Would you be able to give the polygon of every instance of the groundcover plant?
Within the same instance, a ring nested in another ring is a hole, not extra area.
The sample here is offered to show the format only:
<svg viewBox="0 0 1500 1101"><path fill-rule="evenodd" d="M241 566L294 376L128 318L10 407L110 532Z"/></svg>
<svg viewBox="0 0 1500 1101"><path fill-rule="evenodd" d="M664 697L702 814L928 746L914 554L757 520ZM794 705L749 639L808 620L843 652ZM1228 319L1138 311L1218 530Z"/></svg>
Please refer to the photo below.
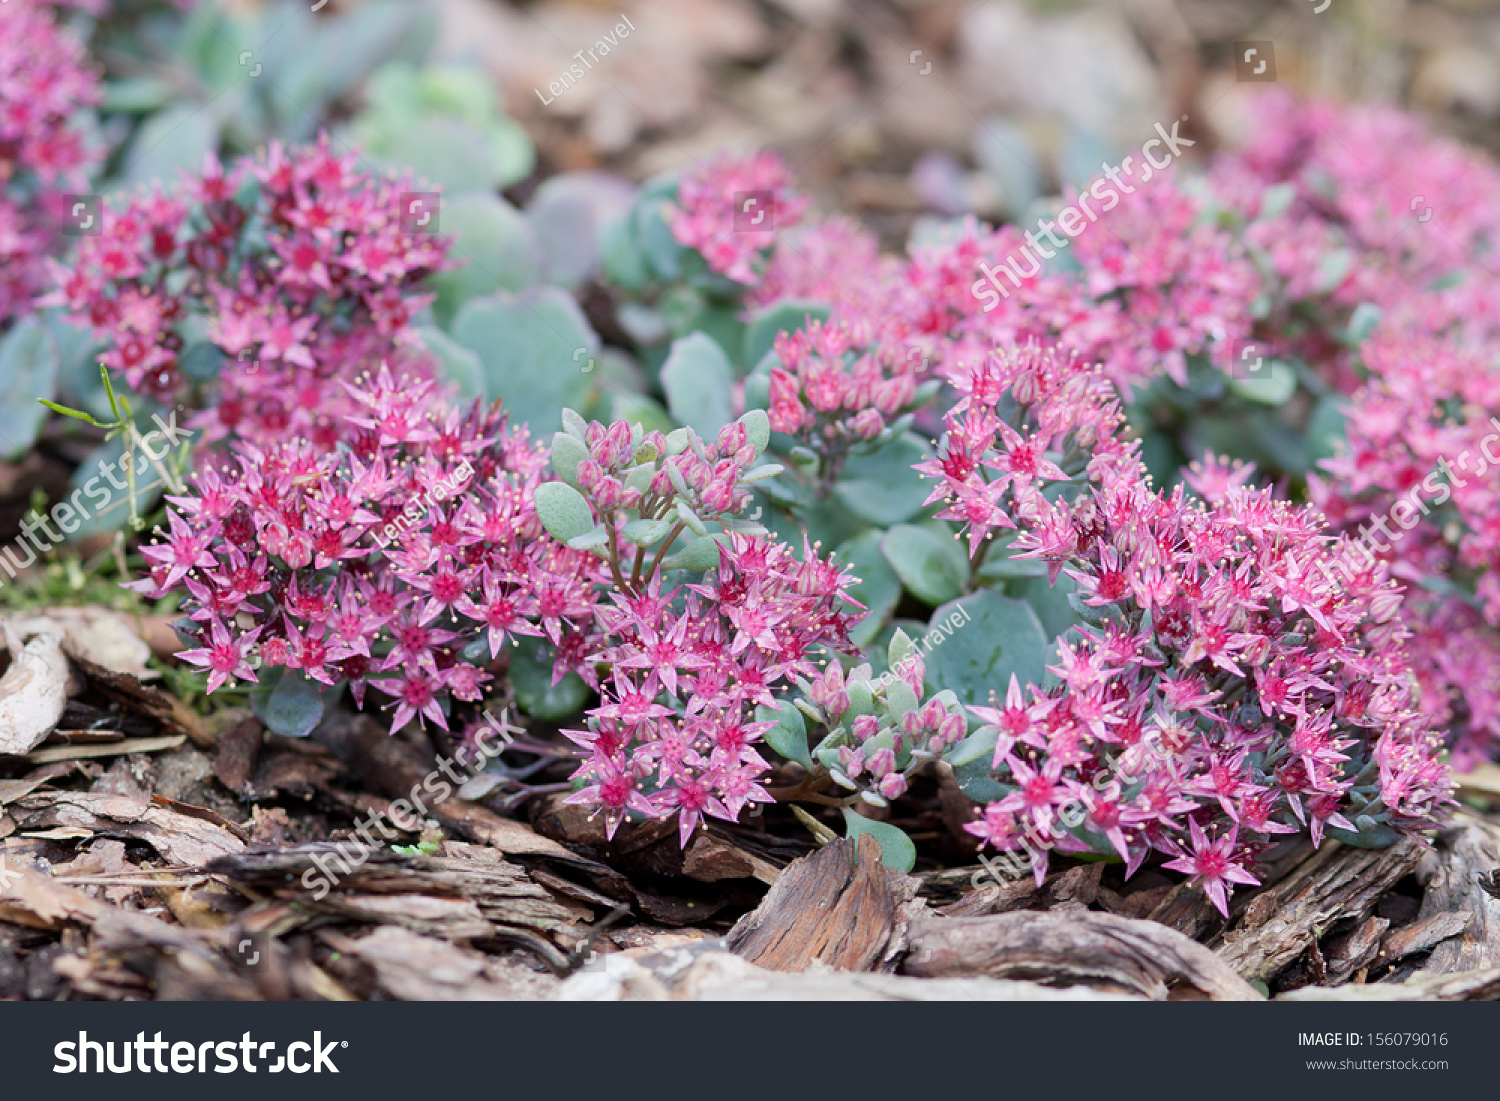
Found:
<svg viewBox="0 0 1500 1101"><path fill-rule="evenodd" d="M1500 743L1500 304L1500 167L1407 113L1298 98L1275 88L1255 98L1249 136L1207 155L1178 123L1155 123L1147 154L1106 163L1035 216L930 218L897 250L849 213L818 207L775 151L719 151L642 182L544 167L477 67L428 61L428 42L388 4L315 17L296 4L231 14L203 5L10 4L0 8L0 384L25 397L0 415L8 455L65 440L78 489L113 471L96 516L46 488L31 545L119 607L170 619L175 638L155 664L179 698L287 742L360 722L397 746L465 764L420 815L456 799L588 837L595 856L636 836L677 845L653 875L700 865L718 822L772 836L746 867L775 869L835 837L869 838L891 875L961 866L1043 888L1063 869L1109 869L1203 903L1190 936L1237 917L1289 853L1417 848L1459 810L1457 773L1483 776ZM219 71L251 83L151 172L194 124L153 85L106 68L161 54L209 106ZM341 26L355 54L321 76L299 55L257 44L282 12L299 27ZM13 557L1 558L13 605L55 604ZM411 831L416 860L463 833L450 817ZM1445 233L1428 233L1411 197L1469 214ZM46 520L92 545L87 567L55 538ZM30 754L61 721L61 710L17 751Z"/></svg>

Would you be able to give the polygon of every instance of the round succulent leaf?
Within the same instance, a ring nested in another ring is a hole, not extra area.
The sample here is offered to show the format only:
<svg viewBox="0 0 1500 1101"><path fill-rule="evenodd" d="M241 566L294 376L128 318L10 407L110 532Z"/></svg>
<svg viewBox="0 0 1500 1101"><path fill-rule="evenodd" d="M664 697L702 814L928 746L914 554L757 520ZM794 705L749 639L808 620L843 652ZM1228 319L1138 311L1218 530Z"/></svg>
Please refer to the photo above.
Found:
<svg viewBox="0 0 1500 1101"><path fill-rule="evenodd" d="M595 519L587 501L578 490L563 482L549 482L538 485L532 494L537 513L547 531L559 541L566 542L589 533L595 528Z"/></svg>
<svg viewBox="0 0 1500 1101"><path fill-rule="evenodd" d="M765 732L762 739L777 753L789 760L795 761L811 772L814 766L808 743L805 721L801 712L792 704L783 702L774 708L756 706L756 722L773 722L777 724Z"/></svg>
<svg viewBox="0 0 1500 1101"><path fill-rule="evenodd" d="M929 637L943 623L953 623L952 636L945 643L923 647L928 690L950 689L966 705L987 705L992 692L1003 697L1013 673L1021 683L1042 683L1050 647L1047 635L1032 607L1027 602L989 590L982 590L937 608L929 628ZM957 614L964 620L960 626L953 617Z"/></svg>
<svg viewBox="0 0 1500 1101"><path fill-rule="evenodd" d="M846 838L855 839L867 836L873 838L880 846L882 863L892 870L903 873L910 872L916 862L916 847L910 838L899 828L888 823L875 821L858 814L846 806L843 810L846 828Z"/></svg>
<svg viewBox="0 0 1500 1101"><path fill-rule="evenodd" d="M881 541L881 552L908 590L925 603L935 606L959 597L968 578L968 562L962 544L928 527L900 524L891 528Z"/></svg>

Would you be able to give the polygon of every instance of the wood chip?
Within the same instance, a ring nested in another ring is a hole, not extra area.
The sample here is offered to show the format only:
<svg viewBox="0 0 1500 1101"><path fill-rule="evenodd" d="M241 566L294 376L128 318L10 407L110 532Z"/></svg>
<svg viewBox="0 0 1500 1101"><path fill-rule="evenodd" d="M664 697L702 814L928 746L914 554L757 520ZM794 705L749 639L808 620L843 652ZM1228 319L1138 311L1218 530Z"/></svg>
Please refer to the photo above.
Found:
<svg viewBox="0 0 1500 1101"><path fill-rule="evenodd" d="M1466 814L1435 838L1434 850L1422 862L1417 876L1426 888L1417 923L1445 913L1466 916L1472 920L1452 934L1429 943L1438 945L1421 971L1432 974L1500 968L1500 902L1485 889L1484 882L1500 865L1500 827ZM1434 930L1452 927L1436 924Z"/></svg>
<svg viewBox="0 0 1500 1101"><path fill-rule="evenodd" d="M736 924L725 940L730 950L762 968L784 971L803 971L815 961L837 970L872 970L882 961L899 923L898 909L915 895L916 882L886 868L880 861L879 845L839 838L809 856L798 859L784 869L759 906Z"/></svg>
<svg viewBox="0 0 1500 1101"><path fill-rule="evenodd" d="M116 757L139 753L157 752L174 748L183 744L186 739L184 735L176 734L157 737L127 739L104 744L51 746L33 751L25 755L26 760L34 764L44 764L62 761Z"/></svg>
<svg viewBox="0 0 1500 1101"><path fill-rule="evenodd" d="M143 683L133 674L116 672L84 658L76 657L72 660L95 690L129 710L155 721L166 733L184 735L201 748L211 747L213 742L205 730L202 721L190 708L175 697Z"/></svg>
<svg viewBox="0 0 1500 1101"><path fill-rule="evenodd" d="M554 900L548 891L531 880L523 868L501 861L406 856L386 850L368 849L353 841L341 844L321 843L270 851L250 851L226 856L209 863L206 870L281 898L296 899L305 907L339 906L335 896L340 893L375 896L424 896L468 900L488 924L550 932L573 925L579 911ZM328 884L328 891L318 891L320 879Z"/></svg>
<svg viewBox="0 0 1500 1101"><path fill-rule="evenodd" d="M1302 955L1339 921L1349 919L1362 920L1386 891L1415 868L1423 852L1420 843L1408 837L1385 849L1359 849L1326 840L1322 847L1284 879L1255 895L1213 945L1220 958L1244 978L1270 983L1280 971Z"/></svg>
<svg viewBox="0 0 1500 1101"><path fill-rule="evenodd" d="M328 931L318 935L330 948L358 959L370 967L380 988L395 999L418 1001L478 1001L511 999L515 993L510 986L495 981L485 956L458 948L440 939L424 936L396 926L383 926L367 936L355 938Z"/></svg>
<svg viewBox="0 0 1500 1101"><path fill-rule="evenodd" d="M39 745L58 724L67 705L69 667L58 636L51 634L38 635L22 645L19 637L7 626L7 645L12 655L10 666L0 680L0 755L24 755Z"/></svg>
<svg viewBox="0 0 1500 1101"><path fill-rule="evenodd" d="M1387 919L1372 915L1331 941L1326 954L1329 983L1335 985L1343 982L1360 970L1372 964L1381 953L1382 942L1391 922Z"/></svg>
<svg viewBox="0 0 1500 1101"><path fill-rule="evenodd" d="M83 659L118 673L131 674L144 681L160 675L145 665L152 652L127 616L106 605L56 606L33 615L12 615L5 620L20 635L52 634L59 638L64 651L68 656Z"/></svg>
<svg viewBox="0 0 1500 1101"><path fill-rule="evenodd" d="M686 969L671 965L671 952L658 952L639 960L620 953L602 956L598 962L565 981L551 997L561 1001L718 1001L722 1000L785 1002L822 1001L933 1001L1078 1002L1134 1000L1135 995L1103 993L1081 985L1059 989L1037 983L979 977L957 979L925 978L865 972L835 971L819 968L799 973L770 970L754 965L739 956L711 949L697 954Z"/></svg>
<svg viewBox="0 0 1500 1101"><path fill-rule="evenodd" d="M220 736L213 766L213 775L230 790L238 794L245 792L253 774L262 743L263 729L259 721L253 718L248 718L236 724Z"/></svg>
<svg viewBox="0 0 1500 1101"><path fill-rule="evenodd" d="M1446 973L1421 974L1404 982L1392 983L1350 984L1334 988L1310 986L1278 996L1277 1001L1329 1001L1348 1000L1381 1002L1392 1001L1492 1001L1500 998L1500 968Z"/></svg>
<svg viewBox="0 0 1500 1101"><path fill-rule="evenodd" d="M1261 995L1203 946L1157 923L1093 912L1049 913L1020 911L1011 913L964 919L931 918L914 922L910 935L910 951L902 965L902 973L934 978L978 975L1096 986L1139 994L1159 1001L1168 998L1172 985L1185 985L1214 1000L1259 1000Z"/></svg>
<svg viewBox="0 0 1500 1101"><path fill-rule="evenodd" d="M1432 948L1444 941L1464 933L1476 918L1476 914L1447 911L1442 911L1428 916L1388 934L1381 943L1380 954L1386 963L1394 963L1407 956ZM1475 970L1470 967L1460 970Z"/></svg>
<svg viewBox="0 0 1500 1101"><path fill-rule="evenodd" d="M244 843L227 829L212 822L143 800L97 793L63 791L31 794L18 801L16 807L26 816L20 819L23 829L70 828L135 838L151 844L170 863L196 867L204 865L218 857L244 850Z"/></svg>

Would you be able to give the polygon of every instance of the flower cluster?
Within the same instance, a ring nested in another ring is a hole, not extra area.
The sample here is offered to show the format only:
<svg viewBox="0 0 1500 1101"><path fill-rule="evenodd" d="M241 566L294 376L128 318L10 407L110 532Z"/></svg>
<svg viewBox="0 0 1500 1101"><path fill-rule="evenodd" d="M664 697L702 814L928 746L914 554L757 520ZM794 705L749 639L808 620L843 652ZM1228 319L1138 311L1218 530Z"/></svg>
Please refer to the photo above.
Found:
<svg viewBox="0 0 1500 1101"><path fill-rule="evenodd" d="M1278 280L1270 322L1284 344L1348 399L1344 442L1308 490L1336 528L1361 535L1410 591L1403 612L1423 708L1432 723L1457 731L1456 762L1468 766L1488 754L1500 732L1500 586L1500 504L1483 444L1500 403L1493 363L1500 346L1500 307L1492 271L1500 234L1500 168L1450 140L1429 136L1420 120L1389 109L1306 103L1273 92L1260 100L1258 140L1216 164L1212 179L1226 206L1246 220L1245 238ZM1357 338L1347 335L1358 309L1374 320ZM1368 535L1388 515L1399 527Z"/></svg>
<svg viewBox="0 0 1500 1101"><path fill-rule="evenodd" d="M911 776L959 744L968 733L964 712L954 692L942 689L923 704L925 663L907 635L898 629L888 650L891 669L877 678L868 662L856 666L846 674L841 665L831 661L820 676L799 682L806 697L796 702L799 709L829 730L813 754L835 785L858 792L861 800L879 808L905 794Z"/></svg>
<svg viewBox="0 0 1500 1101"><path fill-rule="evenodd" d="M825 457L825 468L836 467L855 445L880 446L904 429L913 411L938 387L935 382L918 385L922 366L912 354L904 361L891 362L887 345L861 351L861 333L838 323L826 325L814 319L805 329L779 335L774 346L778 365L771 368L769 384L770 427Z"/></svg>
<svg viewBox="0 0 1500 1101"><path fill-rule="evenodd" d="M249 657L329 685L346 681L361 705L368 685L393 698L393 730L415 718L448 728L443 699L476 702L490 677L489 666L520 636L546 637L558 651L557 677L574 668L586 673L587 633L600 570L597 558L547 540L531 500L544 475L546 455L493 408L446 409L429 398L429 386L382 371L347 387L357 411L345 417L343 446L327 451L302 438L265 446L235 440L229 462L200 470L194 495L171 498L170 531L143 550L152 570L135 588L154 598L182 590L202 644L182 657L208 670L210 691L233 679L256 680Z"/></svg>
<svg viewBox="0 0 1500 1101"><path fill-rule="evenodd" d="M537 511L554 537L607 558L615 589L593 607L602 649L589 657L607 671L600 679L601 704L589 711L586 729L567 732L589 755L574 777L587 783L570 800L603 811L611 837L629 811L658 819L677 814L683 844L705 814L734 820L747 803L769 800L758 779L769 767L753 746L772 723L754 720L754 708L775 706L775 687L814 670L814 648L826 645L846 648L855 605L847 599L848 576L805 545L800 559L759 525L735 518L749 501L749 485L781 470L775 465L755 466L771 431L765 412L755 411L724 427L711 445L686 428L665 435L623 423L586 425L570 412L552 447L553 466L564 481L538 487ZM698 537L674 555L667 554L686 531Z"/></svg>
<svg viewBox="0 0 1500 1101"><path fill-rule="evenodd" d="M215 403L193 422L209 442L234 436L269 447L289 434L312 439L320 450L331 448L343 432L343 416L354 408L342 384L384 363L412 375L430 375L430 362L408 323L429 299L415 290L425 275L446 266L446 241L424 232L404 214L401 197L415 189L408 179L375 180L355 169L356 156L336 154L325 137L315 145L288 151L275 142L254 162L240 162L226 173L210 154L203 173L171 191L143 194L103 213L101 234L83 238L71 267L58 271L56 299L107 345L104 363L122 372L131 386L167 401L181 396L187 382L219 378Z"/></svg>
<svg viewBox="0 0 1500 1101"><path fill-rule="evenodd" d="M791 191L786 167L773 153L761 152L744 157L722 155L686 174L680 180L676 203L668 212L668 223L676 241L699 252L711 270L743 284L754 285L760 281L759 265L766 250L774 244L779 232L797 224L806 210L810 200Z"/></svg>
<svg viewBox="0 0 1500 1101"><path fill-rule="evenodd" d="M45 262L69 216L67 192L83 193L98 158L76 116L99 99L98 77L88 65L81 43L43 7L15 4L0 7L0 327L27 308L47 283Z"/></svg>
<svg viewBox="0 0 1500 1101"><path fill-rule="evenodd" d="M1116 852L1132 873L1153 850L1194 875L1219 906L1274 835L1310 827L1315 843L1331 828L1376 837L1383 826L1399 830L1425 827L1452 797L1438 737L1422 720L1396 614L1400 599L1383 566L1373 565L1338 586L1323 567L1337 548L1317 514L1246 486L1225 486L1218 502L1194 502L1181 485L1170 493L1153 490L1141 473L1137 444L1122 442L1115 397L1053 356L1031 349L973 371L962 399L950 414L943 452L927 469L942 480L934 494L970 527L971 546L995 528L1018 527L1011 553L1045 561L1054 580L1064 570L1076 583L1085 625L1059 644L1054 688L1013 686L1004 704L974 710L995 734L994 769L1011 793L990 805L971 831L1000 850L1040 840L1039 877L1048 852ZM1086 810L1080 822L1061 819L1058 808L1077 799ZM1081 442L1092 454L1082 461L1060 447Z"/></svg>

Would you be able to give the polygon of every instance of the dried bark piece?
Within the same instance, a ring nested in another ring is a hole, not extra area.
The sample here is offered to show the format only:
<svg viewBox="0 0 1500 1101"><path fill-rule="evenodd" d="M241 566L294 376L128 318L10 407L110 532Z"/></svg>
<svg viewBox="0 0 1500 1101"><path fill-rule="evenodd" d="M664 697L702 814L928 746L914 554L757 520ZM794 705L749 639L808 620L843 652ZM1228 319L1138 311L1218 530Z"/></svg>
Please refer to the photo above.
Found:
<svg viewBox="0 0 1500 1101"><path fill-rule="evenodd" d="M1154 921L1195 940L1222 921L1221 916L1204 895L1186 882L1181 882L1171 887L1163 898L1147 915L1149 920Z"/></svg>
<svg viewBox="0 0 1500 1101"><path fill-rule="evenodd" d="M152 650L138 633L127 616L105 605L56 606L34 615L8 617L6 622L21 636L48 634L58 636L65 654L92 662L115 672L131 674L144 681L160 675L146 666Z"/></svg>
<svg viewBox="0 0 1500 1101"><path fill-rule="evenodd" d="M88 830L132 837L149 843L166 859L175 864L198 867L224 855L244 851L244 843L227 829L213 822L143 800L99 793L62 791L32 794L18 801L16 807L28 816L21 818L23 829L29 830L59 827Z"/></svg>
<svg viewBox="0 0 1500 1101"><path fill-rule="evenodd" d="M130 739L115 739L98 744L77 744L46 746L24 755L28 762L39 765L65 761L127 756L132 754L157 752L172 749L183 744L186 736L179 734Z"/></svg>
<svg viewBox="0 0 1500 1101"><path fill-rule="evenodd" d="M1083 985L1060 989L1031 982L986 978L949 979L831 970L818 966L800 973L764 969L728 952L708 950L697 955L686 969L677 968L666 951L637 961L622 953L610 954L567 980L552 995L553 1000L568 1001L948 1001L1067 1002L1136 1000L1134 995L1099 992Z"/></svg>
<svg viewBox="0 0 1500 1101"><path fill-rule="evenodd" d="M1373 963L1381 953L1382 941L1390 925L1389 919L1372 915L1332 941L1326 953L1327 979L1332 984L1342 983L1359 971Z"/></svg>
<svg viewBox="0 0 1500 1101"><path fill-rule="evenodd" d="M517 993L511 985L495 981L495 975L484 956L454 946L442 940L425 936L394 926L384 926L366 936L355 938L324 930L318 937L335 951L354 957L373 970L375 983L387 994L396 999L418 1001L476 1001L513 999Z"/></svg>
<svg viewBox="0 0 1500 1101"><path fill-rule="evenodd" d="M757 909L738 921L725 940L730 951L762 967L780 971L803 971L815 961L835 969L861 971L878 967L899 925L899 909L915 895L915 882L886 868L880 861L879 845L866 838L860 840L838 839L786 866Z"/></svg>
<svg viewBox="0 0 1500 1101"><path fill-rule="evenodd" d="M1428 949L1465 932L1477 917L1471 912L1439 911L1390 933L1385 937L1380 949L1380 955L1386 963L1394 963L1405 957ZM1456 970L1479 970L1479 968L1457 968Z"/></svg>
<svg viewBox="0 0 1500 1101"><path fill-rule="evenodd" d="M158 689L144 684L134 675L115 672L82 657L74 656L73 663L84 675L93 689L134 713L155 721L165 733L184 735L202 749L212 747L213 740L206 731L200 718L188 707L179 700Z"/></svg>
<svg viewBox="0 0 1500 1101"><path fill-rule="evenodd" d="M1098 986L1135 993L1156 1000L1166 1000L1173 986L1188 986L1215 1000L1259 1000L1262 996L1204 947L1159 924L1093 912L1021 912L962 919L933 918L913 923L909 952L901 968L904 974L935 978L978 975Z"/></svg>
<svg viewBox="0 0 1500 1101"><path fill-rule="evenodd" d="M699 830L683 854L683 872L689 877L702 882L716 882L721 880L754 878L769 885L775 882L780 872L779 868L727 839Z"/></svg>
<svg viewBox="0 0 1500 1101"><path fill-rule="evenodd" d="M546 889L531 881L523 869L507 862L407 856L384 850L367 850L364 861L347 873L342 872L358 858L353 844L322 843L289 849L245 852L212 861L205 870L281 898L295 898L306 906L337 908L337 896L344 893L371 896L429 896L470 901L487 923L546 931L572 926L578 912L554 900ZM302 882L309 870L321 878L329 871L338 876L324 900L312 899L315 890Z"/></svg>
<svg viewBox="0 0 1500 1101"><path fill-rule="evenodd" d="M1330 840L1283 880L1256 894L1212 945L1220 958L1244 978L1270 983L1278 973L1312 947L1330 927L1344 919L1362 919L1392 886L1415 868L1424 850L1416 839L1406 838L1385 849L1357 849Z"/></svg>
<svg viewBox="0 0 1500 1101"><path fill-rule="evenodd" d="M493 935L495 929L481 914L477 905L471 900L407 894L392 896L339 892L331 895L319 908L366 924L398 926L419 934L453 940L480 938Z"/></svg>
<svg viewBox="0 0 1500 1101"><path fill-rule="evenodd" d="M21 645L19 637L6 625L7 647L12 654L11 663L0 681L0 754L21 755L29 752L42 742L57 725L67 705L69 668L58 635L42 634Z"/></svg>
<svg viewBox="0 0 1500 1101"><path fill-rule="evenodd" d="M1350 984L1334 988L1310 986L1277 996L1277 1001L1337 1001L1344 1000L1377 1002L1398 1001L1487 1001L1500 999L1500 968L1446 973L1424 973L1401 983Z"/></svg>
<svg viewBox="0 0 1500 1101"><path fill-rule="evenodd" d="M1433 852L1422 862L1417 874L1425 889L1418 922L1445 912L1472 915L1460 937L1438 944L1421 972L1429 974L1477 970L1500 966L1500 902L1484 887L1488 876L1500 867L1500 828L1468 815L1459 818L1454 827L1437 835Z"/></svg>
<svg viewBox="0 0 1500 1101"><path fill-rule="evenodd" d="M242 794L246 792L250 779L253 774L261 746L263 729L258 720L249 718L235 724L219 738L213 765L213 775L233 793Z"/></svg>

